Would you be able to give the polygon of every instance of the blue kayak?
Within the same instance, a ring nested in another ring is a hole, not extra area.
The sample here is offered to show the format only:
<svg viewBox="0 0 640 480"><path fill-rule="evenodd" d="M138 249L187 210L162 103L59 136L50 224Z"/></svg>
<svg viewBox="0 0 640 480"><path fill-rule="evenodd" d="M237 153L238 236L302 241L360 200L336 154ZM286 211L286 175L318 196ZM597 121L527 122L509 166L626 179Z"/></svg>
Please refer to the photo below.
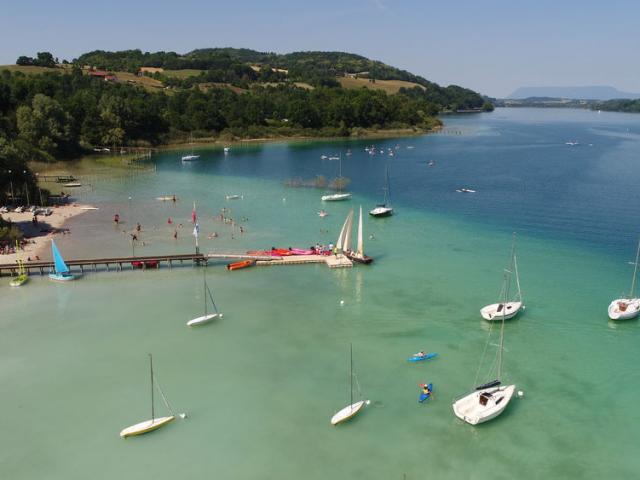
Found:
<svg viewBox="0 0 640 480"><path fill-rule="evenodd" d="M431 394L427 394L421 391L419 398L419 402L421 403L425 401L426 399L430 398ZM430 383L427 386L427 387L431 393L433 390L433 385L434 384Z"/></svg>
<svg viewBox="0 0 640 480"><path fill-rule="evenodd" d="M433 358L438 354L434 352L435 353L428 353L422 356L414 356L407 359L410 362L416 362Z"/></svg>

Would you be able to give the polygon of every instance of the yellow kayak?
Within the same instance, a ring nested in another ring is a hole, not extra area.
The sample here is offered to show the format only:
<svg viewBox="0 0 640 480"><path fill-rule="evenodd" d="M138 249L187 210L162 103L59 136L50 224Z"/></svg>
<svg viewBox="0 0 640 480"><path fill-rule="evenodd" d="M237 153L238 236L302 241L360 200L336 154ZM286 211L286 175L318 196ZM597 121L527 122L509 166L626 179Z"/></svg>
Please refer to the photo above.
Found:
<svg viewBox="0 0 640 480"><path fill-rule="evenodd" d="M22 273L15 278L10 281L9 283L11 287L18 287L22 285L28 281L28 277L26 273Z"/></svg>

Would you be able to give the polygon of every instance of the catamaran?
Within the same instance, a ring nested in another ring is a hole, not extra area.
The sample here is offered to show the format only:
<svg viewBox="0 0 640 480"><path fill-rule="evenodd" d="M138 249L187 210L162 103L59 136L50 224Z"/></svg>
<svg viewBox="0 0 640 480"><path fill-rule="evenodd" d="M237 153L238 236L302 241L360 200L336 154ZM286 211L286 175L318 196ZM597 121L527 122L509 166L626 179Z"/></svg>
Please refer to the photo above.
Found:
<svg viewBox="0 0 640 480"><path fill-rule="evenodd" d="M485 320L492 321L508 320L516 316L519 312L525 308L524 306L520 284L515 249L515 237L514 235L511 254L511 261L508 269L505 270L504 279L500 296L505 301L485 306L479 311ZM509 293L511 282L512 274L515 274L515 280L517 289L517 293L512 300L508 300Z"/></svg>
<svg viewBox="0 0 640 480"><path fill-rule="evenodd" d="M18 265L18 274L14 279L13 277L9 283L10 287L18 287L22 285L28 281L28 276L22 259L18 257L17 261ZM16 252L19 248L18 243L16 240Z"/></svg>
<svg viewBox="0 0 640 480"><path fill-rule="evenodd" d="M457 400L453 403L453 409L456 416L462 420L472 425L486 422L496 417L502 413L509 403L513 396L516 386L514 385L502 385L501 381L504 344L504 335L505 315L501 315L500 341L497 356L497 375L496 380L478 386L470 393ZM491 338L491 328L487 340L487 345ZM504 302L506 305L506 290L504 290ZM505 271L505 284L507 281L508 273ZM482 360L478 369L478 374L482 365Z"/></svg>
<svg viewBox="0 0 640 480"><path fill-rule="evenodd" d="M69 268L64 261L56 245L54 240L51 241L52 252L54 263L54 271L49 274L49 278L53 280L60 281L70 281L75 279L77 277L71 273Z"/></svg>
<svg viewBox="0 0 640 480"><path fill-rule="evenodd" d="M337 412L331 419L331 424L335 426L352 418L360 412L364 406L369 404L370 400L360 400L356 402L353 401L353 384L355 379L357 384L357 379L353 371L353 351L352 344L350 344L350 404ZM359 396L362 397L359 386L358 386Z"/></svg>
<svg viewBox="0 0 640 480"><path fill-rule="evenodd" d="M321 201L340 201L345 200L351 198L352 194L350 193L342 193L342 184L343 180L341 170L341 157L339 157L339 174L337 180L338 193L321 196Z"/></svg>
<svg viewBox="0 0 640 480"><path fill-rule="evenodd" d="M360 206L359 214L358 231L357 249L355 252L349 249L350 241L345 247L345 255L350 259L358 263L366 264L370 264L374 259L364 254L363 237L363 223L362 206ZM351 225L349 225L348 234L350 238L351 232Z"/></svg>
<svg viewBox="0 0 640 480"><path fill-rule="evenodd" d="M153 368L153 362L152 355L149 353L151 385L151 420L147 420L128 427L124 429L120 432L120 437L123 438L139 435L153 431L164 426L173 421L176 417L159 384L156 382L158 390L165 404L171 415L163 417L155 418L154 395L155 389L154 382L155 378ZM178 416L183 419L187 417L185 413L182 413Z"/></svg>
<svg viewBox="0 0 640 480"><path fill-rule="evenodd" d="M207 323L217 318L222 318L223 315L219 312L213 299L213 297L209 288L206 281L206 275L203 280L204 286L204 315L193 319L187 322L187 326L195 326ZM210 300L213 307L214 313L208 313L207 307L208 299Z"/></svg>
<svg viewBox="0 0 640 480"><path fill-rule="evenodd" d="M384 217L389 216L393 214L393 209L390 205L390 198L389 175L388 168L387 166L385 178L384 197L384 202L378 205L368 213L372 216L377 217Z"/></svg>
<svg viewBox="0 0 640 480"><path fill-rule="evenodd" d="M640 240L639 242L634 265L634 269L630 292L628 298L619 298L612 301L608 308L608 314L610 319L615 320L625 320L637 317L640 312L640 298L635 298L634 299L638 265L640 256Z"/></svg>

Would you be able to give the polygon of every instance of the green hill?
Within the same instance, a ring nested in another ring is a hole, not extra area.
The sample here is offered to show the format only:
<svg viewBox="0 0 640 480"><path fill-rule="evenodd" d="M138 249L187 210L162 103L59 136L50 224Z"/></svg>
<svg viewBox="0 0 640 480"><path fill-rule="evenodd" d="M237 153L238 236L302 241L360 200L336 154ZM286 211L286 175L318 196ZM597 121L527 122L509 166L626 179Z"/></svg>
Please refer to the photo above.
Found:
<svg viewBox="0 0 640 480"><path fill-rule="evenodd" d="M226 48L208 48L194 50L185 54L173 52L143 52L139 50L129 50L114 52L98 50L81 55L74 63L81 66L91 66L112 71L138 72L141 67L161 68L169 72L155 72L154 76L168 86L178 88L190 88L199 83L227 83L245 89L251 84L282 82L302 82L313 86L340 87L346 88L375 87L357 82L340 80L346 78L365 79L372 84L380 80L408 82L400 88L380 88L390 93L401 93L405 90L415 88L414 96L421 96L426 100L437 104L440 110L479 109L483 107L488 108L484 99L474 91L456 86L442 87L422 77L375 60L351 53L314 51L279 54L246 49ZM185 70L190 72L184 76L177 73Z"/></svg>

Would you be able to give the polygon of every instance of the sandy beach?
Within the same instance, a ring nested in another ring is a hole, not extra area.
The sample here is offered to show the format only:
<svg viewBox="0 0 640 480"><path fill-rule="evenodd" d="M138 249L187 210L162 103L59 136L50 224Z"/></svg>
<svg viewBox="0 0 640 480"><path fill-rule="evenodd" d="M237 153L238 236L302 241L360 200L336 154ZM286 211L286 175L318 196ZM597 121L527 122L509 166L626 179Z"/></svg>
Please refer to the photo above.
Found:
<svg viewBox="0 0 640 480"><path fill-rule="evenodd" d="M53 237L70 233L64 226L65 222L69 219L85 212L93 208L89 205L79 204L74 204L52 207L52 214L48 216L39 215L37 224L32 223L33 213L29 212L20 213L16 212L12 212L1 214L3 219L12 222L18 226L24 234L25 238L28 242L19 253L20 256L26 263L30 257L34 261L36 256L42 256L42 251L49 247L49 240ZM0 254L0 264L4 264L15 263L18 257L16 253L9 254Z"/></svg>

